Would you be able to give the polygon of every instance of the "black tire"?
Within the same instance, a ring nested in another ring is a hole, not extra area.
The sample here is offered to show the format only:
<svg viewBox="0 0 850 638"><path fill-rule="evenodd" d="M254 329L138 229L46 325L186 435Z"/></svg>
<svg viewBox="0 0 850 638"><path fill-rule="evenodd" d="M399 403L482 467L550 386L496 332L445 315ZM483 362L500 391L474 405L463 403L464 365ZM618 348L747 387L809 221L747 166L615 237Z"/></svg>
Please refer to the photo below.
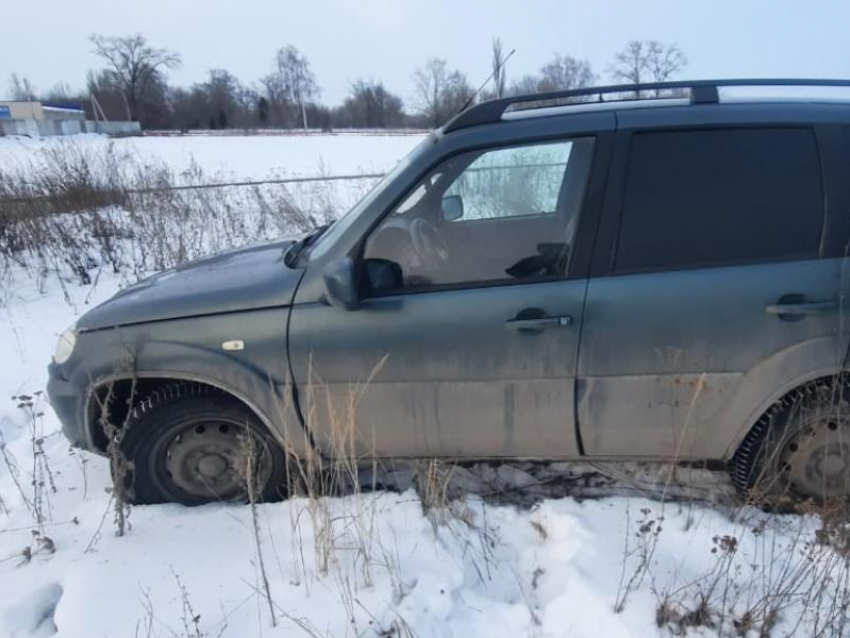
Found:
<svg viewBox="0 0 850 638"><path fill-rule="evenodd" d="M733 458L731 469L734 483L749 496L751 501L772 508L793 508L806 500L821 503L837 498L846 500L850 495L850 392L845 385L831 382L817 382L796 390L785 397L763 416L747 435Z"/></svg>
<svg viewBox="0 0 850 638"><path fill-rule="evenodd" d="M190 383L176 383L158 388L133 405L120 440L121 458L111 460L115 483L123 482L128 502L139 504L174 502L192 506L212 502L246 502L249 496L245 468L249 467L247 450L252 451L253 491L256 501L272 501L281 499L286 471L285 456L281 447L251 410L224 392L206 385Z"/></svg>

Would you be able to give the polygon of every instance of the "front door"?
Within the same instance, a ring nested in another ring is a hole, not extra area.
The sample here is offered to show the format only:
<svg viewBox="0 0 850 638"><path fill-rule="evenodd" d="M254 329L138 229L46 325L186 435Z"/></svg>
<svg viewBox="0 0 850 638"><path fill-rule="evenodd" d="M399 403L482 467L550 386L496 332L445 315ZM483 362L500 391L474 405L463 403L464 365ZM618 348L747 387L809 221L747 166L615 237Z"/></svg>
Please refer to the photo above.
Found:
<svg viewBox="0 0 850 638"><path fill-rule="evenodd" d="M579 368L578 416L587 455L686 458L723 458L736 434L763 400L803 371L793 369L814 351L824 367L834 366L840 353L836 342L839 260L821 258L825 203L816 134L811 127L776 127L620 132L615 165L624 167L605 213L616 212L617 230L605 256L611 259L590 278Z"/></svg>
<svg viewBox="0 0 850 638"><path fill-rule="evenodd" d="M587 279L571 279L567 276L575 234L594 155L595 139L589 137L461 153L438 165L370 232L358 261L363 281L361 309L349 312L318 303L295 303L290 324L290 354L303 413L320 449L327 454L351 453L389 457L431 456L452 457L561 457L577 455L574 416L574 380Z"/></svg>

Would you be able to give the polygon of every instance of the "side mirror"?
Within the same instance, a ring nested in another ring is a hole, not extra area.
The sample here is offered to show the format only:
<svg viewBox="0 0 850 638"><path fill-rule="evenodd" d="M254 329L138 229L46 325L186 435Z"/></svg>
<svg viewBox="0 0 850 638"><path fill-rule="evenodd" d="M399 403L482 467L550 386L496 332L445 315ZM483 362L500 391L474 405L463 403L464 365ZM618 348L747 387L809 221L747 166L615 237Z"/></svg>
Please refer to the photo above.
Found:
<svg viewBox="0 0 850 638"><path fill-rule="evenodd" d="M362 274L367 288L371 293L386 291L397 290L402 288L404 279L402 270L399 264L390 260L378 258L368 258L363 260L363 267Z"/></svg>
<svg viewBox="0 0 850 638"><path fill-rule="evenodd" d="M443 198L441 204L441 216L444 221L455 221L463 217L464 213L464 207L462 197L458 195L451 195Z"/></svg>
<svg viewBox="0 0 850 638"><path fill-rule="evenodd" d="M349 311L357 310L359 306L359 301L353 260L349 256L328 265L323 272L323 278L328 298L331 304Z"/></svg>

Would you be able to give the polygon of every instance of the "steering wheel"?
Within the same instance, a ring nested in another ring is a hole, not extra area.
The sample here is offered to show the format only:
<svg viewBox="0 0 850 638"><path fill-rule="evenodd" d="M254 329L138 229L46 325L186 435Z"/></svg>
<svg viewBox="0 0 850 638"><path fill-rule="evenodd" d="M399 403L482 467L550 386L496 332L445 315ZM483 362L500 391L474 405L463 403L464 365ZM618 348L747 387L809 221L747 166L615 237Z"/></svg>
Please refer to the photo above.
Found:
<svg viewBox="0 0 850 638"><path fill-rule="evenodd" d="M438 267L446 263L449 258L449 252L447 244L436 228L429 222L422 218L417 218L412 221L410 228L410 233L414 251L423 265Z"/></svg>

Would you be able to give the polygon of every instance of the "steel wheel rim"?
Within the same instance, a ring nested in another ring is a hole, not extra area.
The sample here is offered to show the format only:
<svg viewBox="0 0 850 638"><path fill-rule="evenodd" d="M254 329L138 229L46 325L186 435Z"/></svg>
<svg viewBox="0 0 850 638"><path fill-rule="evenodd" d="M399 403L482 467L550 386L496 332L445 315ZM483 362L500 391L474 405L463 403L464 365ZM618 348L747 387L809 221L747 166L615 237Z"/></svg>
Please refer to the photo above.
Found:
<svg viewBox="0 0 850 638"><path fill-rule="evenodd" d="M818 499L826 499L850 496L850 420L847 411L850 407L842 402L837 406L813 409L801 414L802 426L783 441L778 458L778 467L783 482L789 490Z"/></svg>
<svg viewBox="0 0 850 638"><path fill-rule="evenodd" d="M244 500L248 495L248 472L252 473L252 481L255 492L261 494L272 473L272 454L267 443L248 428L223 420L206 420L201 422L195 421L179 425L164 439L158 459L156 475L167 493L187 495L194 500L217 500L226 502Z"/></svg>

